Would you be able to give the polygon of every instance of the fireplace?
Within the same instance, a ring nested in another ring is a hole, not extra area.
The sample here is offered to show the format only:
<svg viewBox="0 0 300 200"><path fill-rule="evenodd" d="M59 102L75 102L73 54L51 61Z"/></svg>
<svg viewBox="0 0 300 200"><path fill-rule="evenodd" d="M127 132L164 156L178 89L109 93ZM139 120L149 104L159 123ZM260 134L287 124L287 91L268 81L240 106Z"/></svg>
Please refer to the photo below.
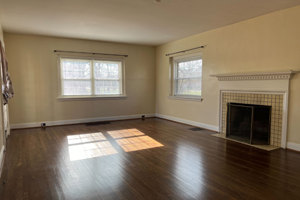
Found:
<svg viewBox="0 0 300 200"><path fill-rule="evenodd" d="M227 104L227 117L226 136L227 138L250 144L265 145L270 145L270 136L271 114L271 106L250 104L236 103L231 102Z"/></svg>
<svg viewBox="0 0 300 200"><path fill-rule="evenodd" d="M270 106L272 108L269 127L269 145L256 145L250 144L251 140L244 144L267 150L274 149L277 147L287 148L287 134L289 94L289 88L290 80L298 71L291 71L277 72L264 72L250 73L228 74L222 74L210 75L218 78L219 82L219 124L218 129L220 133L214 135L214 136L232 140L226 136L227 130L227 103L249 104L254 105ZM254 134L251 142L257 143L256 137L261 137L261 135ZM244 127L246 133L247 127ZM256 127L255 126L253 130L254 132ZM229 137L234 136L229 134ZM262 127L258 130L261 131Z"/></svg>

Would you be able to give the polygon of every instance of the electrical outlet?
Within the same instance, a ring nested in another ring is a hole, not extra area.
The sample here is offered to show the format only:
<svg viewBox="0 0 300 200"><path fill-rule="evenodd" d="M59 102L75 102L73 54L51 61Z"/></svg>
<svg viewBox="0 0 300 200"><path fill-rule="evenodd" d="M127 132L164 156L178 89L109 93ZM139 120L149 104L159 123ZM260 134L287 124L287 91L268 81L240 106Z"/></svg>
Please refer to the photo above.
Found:
<svg viewBox="0 0 300 200"><path fill-rule="evenodd" d="M46 123L41 123L42 128L43 127L46 126Z"/></svg>

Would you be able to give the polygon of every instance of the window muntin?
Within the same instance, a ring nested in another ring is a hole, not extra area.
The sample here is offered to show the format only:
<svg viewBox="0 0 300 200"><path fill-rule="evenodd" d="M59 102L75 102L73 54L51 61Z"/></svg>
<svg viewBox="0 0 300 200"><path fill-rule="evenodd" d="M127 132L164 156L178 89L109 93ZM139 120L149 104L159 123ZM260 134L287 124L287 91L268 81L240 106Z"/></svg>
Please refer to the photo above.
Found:
<svg viewBox="0 0 300 200"><path fill-rule="evenodd" d="M188 57L183 59L175 60L174 65L174 96L201 96L202 88L202 58L200 57Z"/></svg>
<svg viewBox="0 0 300 200"><path fill-rule="evenodd" d="M64 96L113 96L117 95L119 96L123 94L122 85L122 61L118 60L114 61L110 60L81 59L80 59L61 58L61 90L62 88L61 95Z"/></svg>

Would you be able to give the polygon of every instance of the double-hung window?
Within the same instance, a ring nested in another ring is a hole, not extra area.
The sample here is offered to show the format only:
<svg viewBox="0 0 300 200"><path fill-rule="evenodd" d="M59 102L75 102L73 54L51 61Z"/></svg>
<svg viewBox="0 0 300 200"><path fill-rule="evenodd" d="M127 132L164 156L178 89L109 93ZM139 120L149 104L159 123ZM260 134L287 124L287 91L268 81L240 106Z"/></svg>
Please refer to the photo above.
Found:
<svg viewBox="0 0 300 200"><path fill-rule="evenodd" d="M202 56L201 52L196 54L193 54L175 57L173 57L173 62L171 72L172 70L172 74L171 81L172 79L171 88L171 93L170 97L176 99L184 99L201 100L202 92Z"/></svg>
<svg viewBox="0 0 300 200"><path fill-rule="evenodd" d="M123 77L123 60L96 59L72 58L68 58L60 57L60 93L62 98L91 97L117 97L124 96Z"/></svg>

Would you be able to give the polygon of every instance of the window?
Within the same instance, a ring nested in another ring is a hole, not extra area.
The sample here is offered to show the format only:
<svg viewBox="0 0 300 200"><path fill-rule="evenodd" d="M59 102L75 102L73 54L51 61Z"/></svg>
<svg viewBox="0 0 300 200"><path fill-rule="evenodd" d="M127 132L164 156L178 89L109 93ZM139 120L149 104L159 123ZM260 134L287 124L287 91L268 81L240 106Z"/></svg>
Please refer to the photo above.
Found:
<svg viewBox="0 0 300 200"><path fill-rule="evenodd" d="M64 98L89 97L117 97L124 96L123 81L123 60L92 59L66 58L60 57L60 69L61 85L60 89L61 97Z"/></svg>
<svg viewBox="0 0 300 200"><path fill-rule="evenodd" d="M202 55L199 53L195 54L191 54L183 56L173 57L173 62L171 72L172 70L171 77L172 82L171 85L171 93L170 97L174 99L182 99L201 100L202 92Z"/></svg>

